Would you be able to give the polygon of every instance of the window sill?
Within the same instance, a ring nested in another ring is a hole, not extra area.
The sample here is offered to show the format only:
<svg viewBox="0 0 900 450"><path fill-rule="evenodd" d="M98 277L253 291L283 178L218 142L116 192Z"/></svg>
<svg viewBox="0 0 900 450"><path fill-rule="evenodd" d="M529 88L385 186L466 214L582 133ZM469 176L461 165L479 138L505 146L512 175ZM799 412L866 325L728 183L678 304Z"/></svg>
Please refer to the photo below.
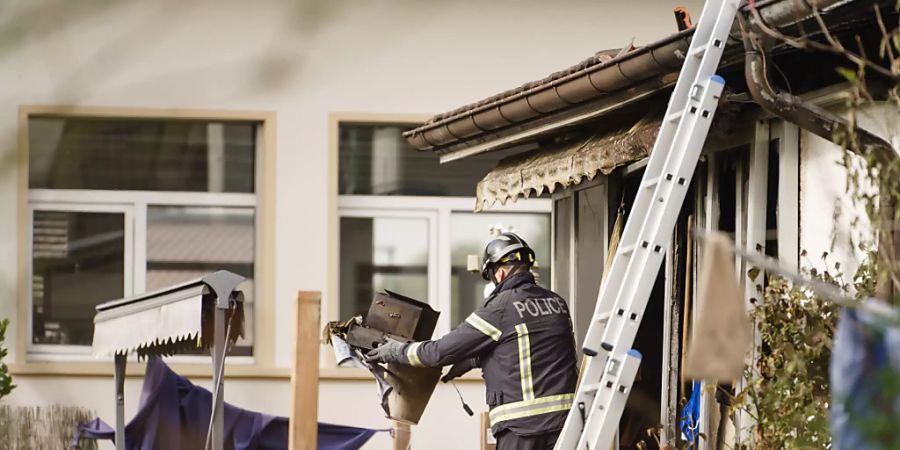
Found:
<svg viewBox="0 0 900 450"><path fill-rule="evenodd" d="M10 373L14 376L52 377L56 376L71 377L113 377L113 364L109 362L27 362L9 364ZM243 380L290 380L291 372L290 368L253 366L249 365L236 364L225 366L226 379ZM366 381L375 379L367 370L354 368L334 368L322 367L319 371L319 380L332 381ZM178 374L195 379L212 379L212 365L202 364L171 363L170 367ZM144 378L145 363L130 362L126 367L126 378ZM482 382L481 372L473 372L454 380L460 382Z"/></svg>

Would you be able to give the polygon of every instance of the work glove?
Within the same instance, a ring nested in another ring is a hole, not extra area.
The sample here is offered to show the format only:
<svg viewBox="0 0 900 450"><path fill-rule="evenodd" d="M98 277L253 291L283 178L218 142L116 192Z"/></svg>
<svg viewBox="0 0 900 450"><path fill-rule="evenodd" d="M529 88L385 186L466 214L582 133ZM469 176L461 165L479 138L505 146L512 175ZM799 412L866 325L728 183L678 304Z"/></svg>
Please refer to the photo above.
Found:
<svg viewBox="0 0 900 450"><path fill-rule="evenodd" d="M382 344L366 353L365 361L370 364L381 363L398 363L407 364L404 352L406 344L390 338L385 338Z"/></svg>
<svg viewBox="0 0 900 450"><path fill-rule="evenodd" d="M463 375L478 366L478 362L477 358L469 358L471 359L464 360L452 365L447 374L442 377L441 380L444 384Z"/></svg>

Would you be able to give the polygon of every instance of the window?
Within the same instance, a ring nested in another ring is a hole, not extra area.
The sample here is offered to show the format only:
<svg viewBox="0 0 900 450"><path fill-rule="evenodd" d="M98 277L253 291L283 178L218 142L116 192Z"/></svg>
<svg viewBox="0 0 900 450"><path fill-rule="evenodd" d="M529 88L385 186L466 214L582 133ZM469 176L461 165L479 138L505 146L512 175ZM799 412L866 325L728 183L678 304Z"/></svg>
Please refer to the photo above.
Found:
<svg viewBox="0 0 900 450"><path fill-rule="evenodd" d="M486 283L479 274L467 272L468 255L481 253L493 229L512 230L521 234L537 252L536 270L541 284L550 285L550 201L542 199L523 200L482 213L473 213L475 186L496 164L502 156L495 154L481 155L443 166L431 152L419 152L410 147L402 136L402 130L413 128L416 124L340 122L338 127L339 257L337 268L339 289L338 319L367 312L375 292L389 290L427 302L441 312L436 335L440 335L458 324L483 302Z"/></svg>
<svg viewBox="0 0 900 450"><path fill-rule="evenodd" d="M256 204L256 171L258 122L39 116L28 116L29 247L30 251L29 354L88 354L92 338L94 307L99 303L173 285L223 268L248 278L240 287L244 291L247 323L245 336L231 354L249 356L253 354L253 307L254 303Z"/></svg>
<svg viewBox="0 0 900 450"><path fill-rule="evenodd" d="M477 274L467 273L467 256L473 254L482 255L487 240L491 238L485 230L496 229L511 230L521 235L534 250L538 257L533 270L539 283L549 287L550 283L550 218L548 214L540 213L474 213L459 211L451 213L450 220L451 272L451 323L456 324L463 320L483 303L485 281Z"/></svg>
<svg viewBox="0 0 900 450"><path fill-rule="evenodd" d="M425 299L429 297L428 261L429 257L429 230L431 225L428 217L374 214L358 217L348 213L340 222L341 264L340 280L341 286L341 310L354 314L361 314L367 311L376 291L391 290L413 298Z"/></svg>
<svg viewBox="0 0 900 450"><path fill-rule="evenodd" d="M339 194L344 195L382 195L471 197L477 183L498 161L499 157L489 155L465 159L448 166L440 166L438 159L430 152L417 151L408 145L401 133L406 129L414 128L414 124L398 125L340 124L339 129Z"/></svg>
<svg viewBox="0 0 900 450"><path fill-rule="evenodd" d="M131 233L126 233L126 223L131 214L125 209L88 207L43 205L42 209L32 211L32 244L33 265L32 270L33 344L91 345L95 299L120 299L125 293L127 262L125 247L132 242Z"/></svg>

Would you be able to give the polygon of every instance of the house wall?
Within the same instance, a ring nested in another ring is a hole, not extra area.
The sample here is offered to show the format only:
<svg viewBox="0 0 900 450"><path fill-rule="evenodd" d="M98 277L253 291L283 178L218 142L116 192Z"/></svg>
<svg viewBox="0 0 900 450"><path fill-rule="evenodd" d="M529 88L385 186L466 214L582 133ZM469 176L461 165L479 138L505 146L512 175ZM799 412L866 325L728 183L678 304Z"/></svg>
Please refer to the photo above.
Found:
<svg viewBox="0 0 900 450"><path fill-rule="evenodd" d="M800 248L807 251L808 256L800 260L801 266L826 270L826 264L822 259L823 253L829 252L828 269L834 270L834 263L839 262L847 282L851 282L853 274L858 266L865 258L865 253L858 248L859 242L872 244L872 229L863 206L852 198L847 171L844 166L844 151L829 141L801 130L800 197ZM897 109L881 105L866 108L858 112L859 125L896 145L900 136ZM850 164L860 168L861 159L850 154ZM873 193L877 191L871 184L866 185L864 180L863 191ZM844 115L847 110L837 109L837 113Z"/></svg>
<svg viewBox="0 0 900 450"><path fill-rule="evenodd" d="M16 201L20 194L15 166L18 106L26 103L141 108L173 108L268 111L276 114L275 233L275 323L257 325L274 327L274 369L288 368L292 361L294 297L297 290L325 291L323 317L328 317L329 248L329 190L337 183L329 178L328 115L335 112L434 114L488 96L576 63L598 50L654 41L674 31L673 6L686 5L699 16L701 1L661 0L613 3L581 0L553 4L540 1L371 1L331 0L237 2L233 1L80 2L19 0L7 2L0 15L0 159L0 207L9 213L0 216L0 317L16 317L17 235ZM112 381L108 375L66 376L72 365L64 365L55 373L39 375L16 374L17 391L6 400L15 405L68 404L90 407L109 420L113 418ZM478 421L463 414L451 386L439 386L421 424L413 430L413 445L420 448L476 448ZM379 428L389 426L378 408L371 381L324 378L320 386L320 421ZM244 377L226 383L226 399L240 406L277 414L288 413L290 386L284 370L269 378ZM462 393L476 410L484 410L482 384L464 381ZM129 417L134 411L141 378L128 379ZM369 448L390 448L388 436L380 435ZM13 323L7 337L14 340L21 323Z"/></svg>

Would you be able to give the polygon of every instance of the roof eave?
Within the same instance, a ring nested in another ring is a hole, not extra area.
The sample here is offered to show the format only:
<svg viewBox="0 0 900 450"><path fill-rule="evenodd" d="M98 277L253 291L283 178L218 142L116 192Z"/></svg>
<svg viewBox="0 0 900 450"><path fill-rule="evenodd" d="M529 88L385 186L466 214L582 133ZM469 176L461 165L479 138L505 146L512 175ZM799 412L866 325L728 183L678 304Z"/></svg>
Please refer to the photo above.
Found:
<svg viewBox="0 0 900 450"><path fill-rule="evenodd" d="M503 98L467 109L459 113L433 121L404 134L412 146L419 150L444 151L457 146L463 141L470 142L475 138L490 134L564 110L575 107L629 88L660 75L678 71L693 30L686 30L656 42L624 54L605 62L596 64Z"/></svg>
<svg viewBox="0 0 900 450"><path fill-rule="evenodd" d="M493 101L489 99L434 118L426 124L403 134L416 150L441 153L443 163L490 151L498 150L525 143L558 129L600 117L630 103L650 97L653 93L671 86L680 67L681 58L688 47L692 29L675 34L636 50L602 63L595 64L536 85ZM763 18L773 26L782 26L808 18L811 10L809 5L796 5L785 0L761 0L757 6ZM856 0L821 0L816 6L821 11L829 11ZM626 79L605 78L605 82L599 82L599 73L604 71L609 75L617 72ZM739 61L729 61L731 51L740 46L730 45L722 62L723 67ZM668 64L672 56L676 58L673 67ZM628 94L640 96L634 100L627 98ZM634 72L636 67L642 67L643 71ZM661 80L668 81L659 85Z"/></svg>
<svg viewBox="0 0 900 450"><path fill-rule="evenodd" d="M655 77L625 89L609 94L570 108L565 109L491 133L485 133L471 139L458 142L453 145L434 150L442 154L439 161L443 164L486 152L504 149L534 141L544 135L555 133L561 129L578 125L589 121L595 120L629 105L650 99L660 92L672 87L677 79L677 72L669 72Z"/></svg>

